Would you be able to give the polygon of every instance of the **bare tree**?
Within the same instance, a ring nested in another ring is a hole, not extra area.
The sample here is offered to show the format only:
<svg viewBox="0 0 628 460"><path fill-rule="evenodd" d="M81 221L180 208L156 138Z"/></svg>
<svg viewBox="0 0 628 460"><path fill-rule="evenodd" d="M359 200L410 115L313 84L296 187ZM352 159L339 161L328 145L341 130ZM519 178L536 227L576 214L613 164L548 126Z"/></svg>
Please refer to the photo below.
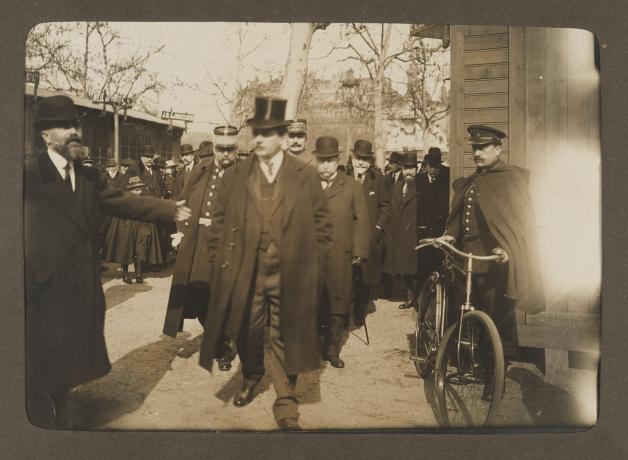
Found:
<svg viewBox="0 0 628 460"><path fill-rule="evenodd" d="M143 97L149 93L159 94L165 87L164 83L158 79L156 74L150 72L147 66L152 57L161 52L165 46L157 46L141 51L129 51L123 48L119 31L106 22L88 22L84 23L43 23L32 29L27 40L27 68L40 71L43 85L55 90L99 101L112 107L114 118L114 159L119 162L119 114L133 104L147 110Z"/></svg>

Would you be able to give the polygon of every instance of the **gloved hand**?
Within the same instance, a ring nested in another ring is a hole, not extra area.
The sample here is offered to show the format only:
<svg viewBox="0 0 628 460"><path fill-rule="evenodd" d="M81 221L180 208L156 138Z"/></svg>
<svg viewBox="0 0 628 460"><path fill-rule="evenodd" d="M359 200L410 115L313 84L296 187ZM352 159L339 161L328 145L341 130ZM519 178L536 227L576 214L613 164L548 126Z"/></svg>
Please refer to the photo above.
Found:
<svg viewBox="0 0 628 460"><path fill-rule="evenodd" d="M181 241L184 235L182 232L177 232L170 235L170 236L172 239L172 243L171 243L173 248L177 248Z"/></svg>

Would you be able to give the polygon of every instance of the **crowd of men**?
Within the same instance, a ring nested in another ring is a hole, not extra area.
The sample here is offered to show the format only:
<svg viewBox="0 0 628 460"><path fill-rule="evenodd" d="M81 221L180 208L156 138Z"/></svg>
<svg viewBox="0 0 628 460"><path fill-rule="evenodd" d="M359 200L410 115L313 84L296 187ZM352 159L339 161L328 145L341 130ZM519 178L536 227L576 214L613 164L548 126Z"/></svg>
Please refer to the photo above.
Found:
<svg viewBox="0 0 628 460"><path fill-rule="evenodd" d="M496 316L499 330L515 340L514 311L526 289L527 312L540 309L541 297L530 298L538 272L529 254L532 243L508 234L533 231L525 174L499 161L503 132L484 126L468 127L479 172L458 183L451 214L449 210L450 175L438 148L431 148L422 160L415 149L389 153L384 173L376 166L372 143L365 139L355 140L347 165L341 165L338 139L327 135L316 138L314 152L307 151L307 120L285 120L285 99L256 97L254 117L247 121L253 135L251 154L240 154L237 128L227 125L215 128L212 143L204 142L196 149L186 143L180 147L181 165L156 157L152 146L142 148L139 165L132 160L107 163L106 173L91 172L75 153L81 142L76 110L69 98L58 97L41 100L36 123L49 151L26 161L27 318L29 341L29 411L39 424L57 426L60 408L69 389L105 374L110 368L103 337L104 306L98 256L105 214L141 221L159 221L161 249L176 247L176 259L162 332L173 337L184 328L184 319L197 319L204 327L199 364L211 372L215 360L220 370L227 371L237 355L241 363L242 382L232 403L239 408L252 402L259 382L268 369L276 393L273 414L280 429L299 429L298 401L295 390L298 375L321 367L321 357L337 369L346 366L340 354L351 321L361 327L375 296L392 297L394 280L402 280L407 292L400 309L416 307L420 286L442 260L436 250L418 255L414 248L421 238L448 235L460 245L481 255L500 245L514 255L513 269L487 267L479 291ZM273 362L264 362L265 330ZM504 208L496 198L502 192L512 202ZM141 187L145 191L138 197L122 192ZM56 302L64 314L52 314ZM49 245L57 237L63 244Z"/></svg>

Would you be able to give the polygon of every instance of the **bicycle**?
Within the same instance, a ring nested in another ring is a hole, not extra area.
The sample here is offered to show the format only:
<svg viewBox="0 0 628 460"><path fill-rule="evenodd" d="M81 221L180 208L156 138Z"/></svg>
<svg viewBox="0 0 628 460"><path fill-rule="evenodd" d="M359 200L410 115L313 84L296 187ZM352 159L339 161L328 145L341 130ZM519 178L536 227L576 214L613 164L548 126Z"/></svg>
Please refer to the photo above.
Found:
<svg viewBox="0 0 628 460"><path fill-rule="evenodd" d="M494 424L503 395L505 367L502 343L494 322L488 315L471 304L473 260L497 261L503 263L508 262L508 254L496 247L492 256L478 256L460 251L442 237L421 240L416 249L433 246L443 251L445 257L442 266L431 275L423 286L419 299L415 332L415 347L412 359L421 378L427 378L433 370L440 425L456 427L469 426L489 426ZM454 287L454 279L457 273L465 275L465 302L460 306L459 317L452 325L447 317L448 303ZM464 257L467 261L465 269L459 268L454 256Z"/></svg>

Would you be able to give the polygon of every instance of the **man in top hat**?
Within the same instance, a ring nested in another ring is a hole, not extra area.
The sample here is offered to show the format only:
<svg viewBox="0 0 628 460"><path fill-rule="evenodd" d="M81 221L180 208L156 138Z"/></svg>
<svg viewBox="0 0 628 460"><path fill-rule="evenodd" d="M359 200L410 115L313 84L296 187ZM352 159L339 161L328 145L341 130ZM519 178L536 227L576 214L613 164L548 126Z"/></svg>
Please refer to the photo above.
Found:
<svg viewBox="0 0 628 460"><path fill-rule="evenodd" d="M402 180L397 182L392 189L390 218L386 240L386 252L382 271L391 275L401 276L406 287L406 301L398 307L402 309L411 307L416 305L417 293L416 277L417 273L417 255L415 249L417 242L417 198L416 194L417 156L417 150L403 152L401 159L402 175Z"/></svg>
<svg viewBox="0 0 628 460"><path fill-rule="evenodd" d="M140 153L139 176L145 184L147 190L145 192L146 196L151 196L159 198L162 198L163 194L163 186L161 176L154 166L155 151L152 145L144 145Z"/></svg>
<svg viewBox="0 0 628 460"><path fill-rule="evenodd" d="M180 147L180 154L182 165L182 167L176 177L174 187L174 196L176 200L179 197L186 184L188 179L191 175L193 170L196 165L195 151L191 144L182 144Z"/></svg>
<svg viewBox="0 0 628 460"><path fill-rule="evenodd" d="M210 253L214 268L210 286L211 294L201 351L201 365L210 371L225 336L236 341L243 372L243 383L236 393L233 404L240 407L249 403L255 395L255 389L265 372L263 339L265 327L270 322L270 346L272 361L269 371L277 395L273 408L276 423L283 429L298 429L298 402L295 390L297 374L314 370L320 367L320 351L317 323L317 309L320 277L324 260L331 241L331 228L326 201L317 172L286 152L287 130L285 115L286 99L257 97L255 101L255 116L247 122L253 132L254 154L232 167L224 174L211 224Z"/></svg>
<svg viewBox="0 0 628 460"><path fill-rule="evenodd" d="M180 225L177 234L173 236L173 243L178 249L163 331L166 335L176 337L177 332L182 330L184 319L197 318L204 325L209 297L209 284L212 268L210 263L209 246L209 237L216 206L216 200L225 171L236 163L238 147L237 143L238 129L227 125L214 128L214 156L203 156L192 171L180 196L180 200L185 200L192 211L192 218ZM231 362L235 356L234 348L227 340L225 348L220 354L219 369L226 371L231 368Z"/></svg>
<svg viewBox="0 0 628 460"><path fill-rule="evenodd" d="M321 311L325 324L324 357L333 367L343 368L345 363L339 356L344 332L348 324L350 308L354 267L359 270L362 263L368 259L371 236L371 231L366 200L361 186L351 177L338 174L339 145L335 137L325 136L317 139L315 152L321 184L326 196L333 230L332 243L324 270L324 287L321 302Z"/></svg>
<svg viewBox="0 0 628 460"><path fill-rule="evenodd" d="M418 239L442 236L445 229L449 208L450 172L449 168L443 165L442 152L438 147L430 147L423 160L426 169L426 173L417 174L417 211ZM418 252L418 274L417 279L418 287L421 287L431 272L442 263L441 251L431 246Z"/></svg>
<svg viewBox="0 0 628 460"><path fill-rule="evenodd" d="M513 357L517 350L517 334L515 316L515 308L530 314L545 310L545 304L536 237L536 227L528 187L529 172L522 168L505 164L500 158L505 133L492 127L477 125L467 127L477 169L470 177L457 179L453 184L454 194L445 235L450 237L461 250L482 256L492 254L493 249L498 247L506 251L509 263L485 262L474 262L473 291L474 295L473 304L484 306L496 325L503 341L505 357Z"/></svg>
<svg viewBox="0 0 628 460"><path fill-rule="evenodd" d="M24 175L25 239L27 406L28 416L34 424L44 427L60 427L62 405L70 389L108 373L111 367L107 355L104 337L105 302L100 275L99 236L104 213L139 221L163 221L186 219L190 214L188 209L178 203L150 198L140 198L108 185L102 174L81 164L79 156L82 142L77 108L67 95L39 99L34 127L40 133L47 147L46 152L26 158Z"/></svg>
<svg viewBox="0 0 628 460"><path fill-rule="evenodd" d="M371 236L368 260L361 265L361 276L356 279L357 285L355 286L356 300L354 322L358 325L362 324L369 304L370 296L370 288L377 286L381 279L382 257L384 228L386 228L390 213L390 199L385 177L374 167L374 154L371 142L364 140L356 140L352 151L351 160L352 166L347 168L346 173L362 184L363 191L366 198L370 224Z"/></svg>
<svg viewBox="0 0 628 460"><path fill-rule="evenodd" d="M303 119L288 120L288 152L300 160L309 165L316 166L316 158L313 154L306 150L307 138L307 121Z"/></svg>

